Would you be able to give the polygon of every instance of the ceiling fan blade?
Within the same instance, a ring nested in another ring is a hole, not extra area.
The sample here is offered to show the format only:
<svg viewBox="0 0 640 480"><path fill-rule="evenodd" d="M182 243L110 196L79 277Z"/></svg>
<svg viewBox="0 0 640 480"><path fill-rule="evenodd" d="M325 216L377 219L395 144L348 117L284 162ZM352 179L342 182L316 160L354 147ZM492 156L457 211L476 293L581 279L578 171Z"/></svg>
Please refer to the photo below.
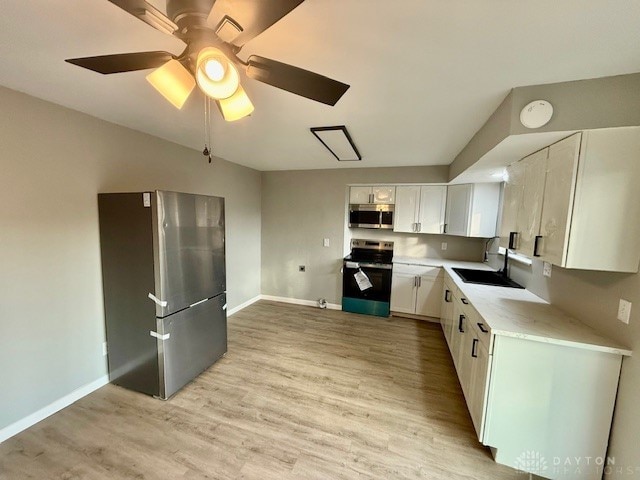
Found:
<svg viewBox="0 0 640 480"><path fill-rule="evenodd" d="M160 67L170 60L176 57L170 53L161 51L155 51L151 52L142 52L99 56L69 59L64 61L99 73L104 74L109 74L141 70Z"/></svg>
<svg viewBox="0 0 640 480"><path fill-rule="evenodd" d="M209 16L209 23L215 26L218 31L224 27L226 19L231 19L230 25L237 24L242 30L233 38L227 37L225 40L237 46L241 46L273 25L303 2L303 0L217 0L214 5Z"/></svg>
<svg viewBox="0 0 640 480"><path fill-rule="evenodd" d="M173 34L179 27L161 11L145 0L108 0L111 2L147 24L164 33Z"/></svg>
<svg viewBox="0 0 640 480"><path fill-rule="evenodd" d="M248 60L247 75L256 80L307 98L333 106L351 86L346 84L306 70L259 56L252 55Z"/></svg>

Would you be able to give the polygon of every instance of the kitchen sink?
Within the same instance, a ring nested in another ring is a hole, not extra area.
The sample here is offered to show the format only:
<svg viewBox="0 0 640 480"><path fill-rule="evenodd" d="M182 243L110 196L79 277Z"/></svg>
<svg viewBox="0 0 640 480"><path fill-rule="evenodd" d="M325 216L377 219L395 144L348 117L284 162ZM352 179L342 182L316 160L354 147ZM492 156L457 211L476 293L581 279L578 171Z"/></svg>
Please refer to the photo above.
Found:
<svg viewBox="0 0 640 480"><path fill-rule="evenodd" d="M524 289L524 287L499 273L494 271L472 269L452 268L465 283L469 283L514 288Z"/></svg>

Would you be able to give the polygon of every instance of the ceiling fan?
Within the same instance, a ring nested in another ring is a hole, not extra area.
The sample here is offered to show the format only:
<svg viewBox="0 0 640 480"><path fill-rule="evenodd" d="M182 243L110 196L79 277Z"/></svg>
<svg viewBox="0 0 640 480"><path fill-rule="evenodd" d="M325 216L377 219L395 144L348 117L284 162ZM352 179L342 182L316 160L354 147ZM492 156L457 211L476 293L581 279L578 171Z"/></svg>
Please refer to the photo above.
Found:
<svg viewBox="0 0 640 480"><path fill-rule="evenodd" d="M264 57L252 55L245 62L237 56L244 44L263 32L301 4L305 0L166 0L166 14L147 0L108 0L114 4L160 31L173 35L185 43L187 48L178 56L162 51L139 52L69 59L65 61L102 74L110 74L155 68L146 78L161 94L177 108L181 108L197 84L204 93L215 100L225 120L234 121L249 114L255 109L240 83L238 68L243 69L248 77L295 94L333 106L351 86L324 76Z"/></svg>

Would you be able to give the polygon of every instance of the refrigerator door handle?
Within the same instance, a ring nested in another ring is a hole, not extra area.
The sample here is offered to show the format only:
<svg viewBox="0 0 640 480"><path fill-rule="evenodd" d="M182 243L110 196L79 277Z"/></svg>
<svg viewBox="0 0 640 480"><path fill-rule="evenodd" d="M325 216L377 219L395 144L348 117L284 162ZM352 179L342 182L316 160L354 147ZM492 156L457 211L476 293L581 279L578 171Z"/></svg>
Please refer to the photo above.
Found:
<svg viewBox="0 0 640 480"><path fill-rule="evenodd" d="M158 299L154 294L150 293L149 292L148 296L152 301L161 307L165 307L169 304L167 303L169 302Z"/></svg>
<svg viewBox="0 0 640 480"><path fill-rule="evenodd" d="M161 340L167 340L169 339L171 334L170 333L164 334L160 334L154 331L150 331L150 336L157 338Z"/></svg>

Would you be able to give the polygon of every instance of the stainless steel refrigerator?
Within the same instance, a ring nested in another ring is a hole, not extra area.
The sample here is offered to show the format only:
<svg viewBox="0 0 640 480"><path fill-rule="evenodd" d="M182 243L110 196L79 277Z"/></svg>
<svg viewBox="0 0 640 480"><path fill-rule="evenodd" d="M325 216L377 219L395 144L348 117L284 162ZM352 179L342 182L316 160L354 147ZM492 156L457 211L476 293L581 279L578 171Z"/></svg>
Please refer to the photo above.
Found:
<svg viewBox="0 0 640 480"><path fill-rule="evenodd" d="M164 399L168 398L210 366L227 351L225 240L224 198L164 191L134 193L107 193L98 195L101 252L109 373L111 383Z"/></svg>

